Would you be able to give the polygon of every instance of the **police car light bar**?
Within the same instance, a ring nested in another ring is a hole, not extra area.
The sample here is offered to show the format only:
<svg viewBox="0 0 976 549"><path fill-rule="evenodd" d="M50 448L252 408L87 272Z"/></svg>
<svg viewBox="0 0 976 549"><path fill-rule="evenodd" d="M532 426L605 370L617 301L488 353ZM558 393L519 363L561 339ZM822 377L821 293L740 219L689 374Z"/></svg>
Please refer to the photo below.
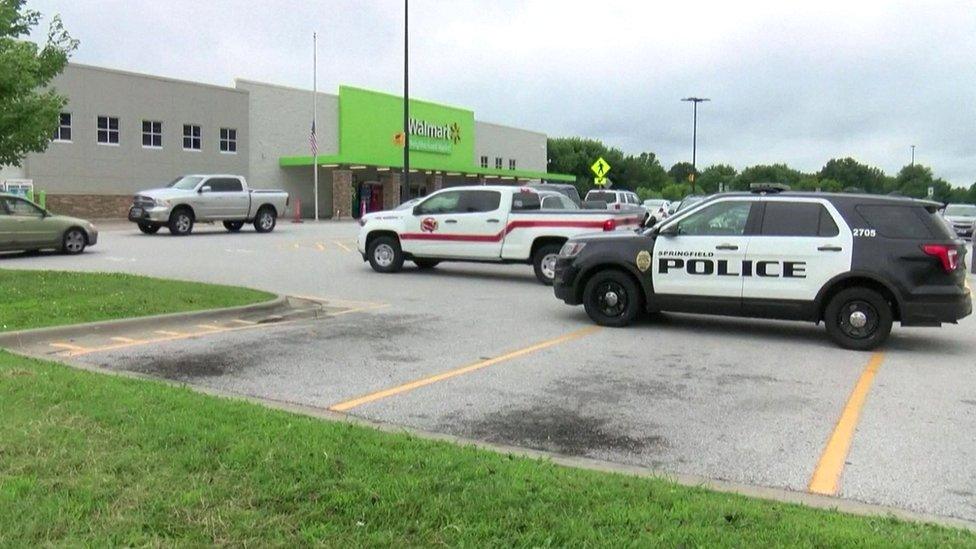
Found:
<svg viewBox="0 0 976 549"><path fill-rule="evenodd" d="M782 183L762 182L760 183L754 183L750 184L750 190L754 193L777 193L791 190L790 186Z"/></svg>

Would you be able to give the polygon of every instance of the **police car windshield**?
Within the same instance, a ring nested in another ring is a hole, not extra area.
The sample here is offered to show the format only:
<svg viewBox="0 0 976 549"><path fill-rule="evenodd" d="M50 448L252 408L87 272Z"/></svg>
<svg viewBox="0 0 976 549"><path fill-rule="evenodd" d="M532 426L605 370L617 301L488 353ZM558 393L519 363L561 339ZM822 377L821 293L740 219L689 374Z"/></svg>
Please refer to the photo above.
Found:
<svg viewBox="0 0 976 549"><path fill-rule="evenodd" d="M964 204L951 204L946 207L945 211L945 215L949 216L953 216L976 217L976 205Z"/></svg>

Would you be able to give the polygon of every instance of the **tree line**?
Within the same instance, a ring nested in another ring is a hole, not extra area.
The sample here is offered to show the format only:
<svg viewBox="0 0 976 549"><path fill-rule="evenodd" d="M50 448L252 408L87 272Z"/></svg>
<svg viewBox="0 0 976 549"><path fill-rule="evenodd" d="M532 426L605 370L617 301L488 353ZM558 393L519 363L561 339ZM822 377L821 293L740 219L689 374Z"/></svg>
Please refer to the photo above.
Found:
<svg viewBox="0 0 976 549"><path fill-rule="evenodd" d="M689 162L678 162L666 170L652 152L628 155L597 140L573 137L571 138L548 138L548 172L575 174L577 187L581 194L594 188L590 165L601 156L612 166L609 176L615 188L635 191L642 199L655 198L678 200L692 193L691 175L694 171L695 194L709 194L722 191L748 190L752 183L785 183L795 190L834 192L859 192L875 194L893 194L926 199L929 187L933 188L933 199L942 202L976 203L976 182L967 189L954 187L944 180L934 176L931 168L920 164L906 165L894 176L887 175L881 169L861 163L851 157L831 159L816 173L803 172L782 163L749 166L739 171L727 164L714 164L696 171Z"/></svg>

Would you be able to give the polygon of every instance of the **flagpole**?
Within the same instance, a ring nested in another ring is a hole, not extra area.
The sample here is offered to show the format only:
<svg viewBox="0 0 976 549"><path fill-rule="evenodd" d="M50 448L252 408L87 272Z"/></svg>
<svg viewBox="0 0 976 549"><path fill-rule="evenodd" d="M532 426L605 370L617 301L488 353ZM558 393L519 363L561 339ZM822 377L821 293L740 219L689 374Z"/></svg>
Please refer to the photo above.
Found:
<svg viewBox="0 0 976 549"><path fill-rule="evenodd" d="M317 108L317 33L313 32L313 131L317 131L316 124ZM316 221L319 221L319 198L318 167L317 156L318 147L315 146L313 152L313 171L314 193L314 216ZM317 141L317 136L314 137Z"/></svg>

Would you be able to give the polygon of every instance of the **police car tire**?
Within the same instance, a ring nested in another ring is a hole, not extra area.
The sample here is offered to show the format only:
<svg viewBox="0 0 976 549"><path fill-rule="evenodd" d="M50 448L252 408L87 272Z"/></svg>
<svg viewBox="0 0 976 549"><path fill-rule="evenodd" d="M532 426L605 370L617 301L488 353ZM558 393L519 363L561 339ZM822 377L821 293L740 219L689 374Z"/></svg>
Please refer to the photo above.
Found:
<svg viewBox="0 0 976 549"><path fill-rule="evenodd" d="M533 256L532 264L533 264L535 275L539 281L545 285L553 286L554 279L545 275L542 264L547 255L558 255L562 247L562 244L547 244L538 248Z"/></svg>
<svg viewBox="0 0 976 549"><path fill-rule="evenodd" d="M368 248L367 253L368 260L374 271L382 273L392 273L399 272L402 268L404 261L404 257L398 239L390 236L380 236L371 241ZM392 252L392 258L389 264L383 265L377 258L377 249L382 246L387 246Z"/></svg>
<svg viewBox="0 0 976 549"><path fill-rule="evenodd" d="M423 270L428 270L432 269L437 266L440 262L439 260L418 258L413 260L418 269Z"/></svg>
<svg viewBox="0 0 976 549"><path fill-rule="evenodd" d="M604 270L593 275L587 282L584 288L583 297L584 308L591 319L598 325L612 327L623 327L634 321L640 313L643 306L643 297L638 286L631 276L616 270ZM625 301L619 314L609 315L601 308L598 292L607 287L615 289L619 300L622 296Z"/></svg>
<svg viewBox="0 0 976 549"><path fill-rule="evenodd" d="M887 340L893 324L893 314L891 306L885 298L877 292L868 288L860 287L853 287L841 291L832 297L827 306L824 313L824 321L828 334L835 343L844 348L854 350L870 350L876 348ZM852 307L857 307L873 309L874 313L866 319L869 324L876 324L871 332L864 337L855 337L847 333L842 325L842 312Z"/></svg>

